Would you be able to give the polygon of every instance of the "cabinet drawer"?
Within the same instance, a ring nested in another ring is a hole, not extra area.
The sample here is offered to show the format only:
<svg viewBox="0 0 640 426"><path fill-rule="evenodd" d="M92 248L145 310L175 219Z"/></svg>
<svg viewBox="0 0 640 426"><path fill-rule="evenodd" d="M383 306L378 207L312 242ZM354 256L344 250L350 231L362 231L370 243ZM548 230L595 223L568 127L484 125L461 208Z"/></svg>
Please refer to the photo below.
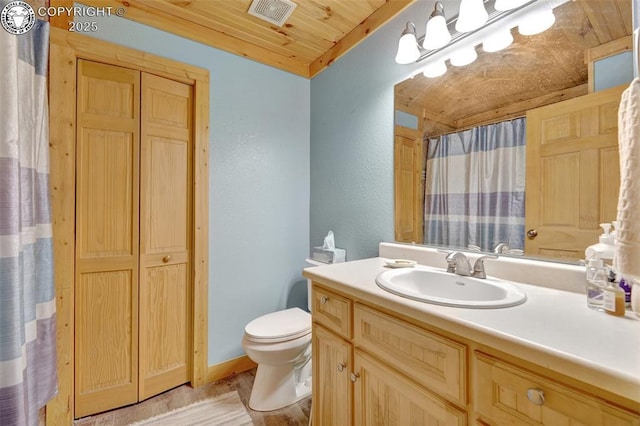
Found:
<svg viewBox="0 0 640 426"><path fill-rule="evenodd" d="M587 395L573 390L484 354L476 353L476 371L475 410L485 418L489 424L498 425L506 424L519 425L539 424L544 425L617 425L640 425L640 419L632 414L601 402Z"/></svg>
<svg viewBox="0 0 640 426"><path fill-rule="evenodd" d="M354 344L373 354L420 384L453 402L466 405L466 346L415 326L403 322L393 317L357 303L354 312Z"/></svg>
<svg viewBox="0 0 640 426"><path fill-rule="evenodd" d="M352 302L346 298L323 288L319 287L314 284L312 292L312 312L313 320L347 339L351 337L351 322Z"/></svg>

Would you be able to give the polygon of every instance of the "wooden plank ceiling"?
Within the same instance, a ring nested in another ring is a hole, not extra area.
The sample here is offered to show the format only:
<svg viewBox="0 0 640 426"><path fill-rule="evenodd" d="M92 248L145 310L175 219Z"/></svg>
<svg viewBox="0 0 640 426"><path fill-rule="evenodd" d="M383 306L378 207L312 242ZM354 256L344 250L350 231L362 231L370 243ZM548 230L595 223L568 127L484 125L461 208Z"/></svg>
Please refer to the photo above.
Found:
<svg viewBox="0 0 640 426"><path fill-rule="evenodd" d="M484 123L520 115L529 108L559 101L587 93L588 71L585 56L588 49L627 37L630 49L632 28L631 0L575 0L564 4L554 10L556 21L553 27L541 34L526 37L513 30L514 42L509 48L497 53L485 53L478 47L478 59L473 64L462 67L448 66L447 74L437 78L427 78L420 74L395 86L395 108L423 117L425 135L436 135L470 127Z"/></svg>
<svg viewBox="0 0 640 426"><path fill-rule="evenodd" d="M252 0L82 0L83 4L99 7L125 7L126 11L124 17L175 34L309 78L317 74L412 2L413 0L295 0L297 6L290 17L282 27L264 21L247 13Z"/></svg>

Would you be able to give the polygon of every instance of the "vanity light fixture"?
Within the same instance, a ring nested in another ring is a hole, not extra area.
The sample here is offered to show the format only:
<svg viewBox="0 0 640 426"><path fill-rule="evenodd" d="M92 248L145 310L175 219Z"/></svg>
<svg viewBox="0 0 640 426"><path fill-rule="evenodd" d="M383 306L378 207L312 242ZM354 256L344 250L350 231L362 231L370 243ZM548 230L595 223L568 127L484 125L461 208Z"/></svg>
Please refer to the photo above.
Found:
<svg viewBox="0 0 640 426"><path fill-rule="evenodd" d="M512 29L516 27L522 35L532 35L537 34L551 27L555 21L553 9L571 0L483 0L461 0L459 16L446 22L446 27L450 30L456 29L456 31L446 32L451 38L449 42L438 48L432 46L442 45L442 41L429 41L432 31L431 21L440 26L439 20L444 19L444 9L440 1L437 1L427 25L427 34L420 39L416 39L415 27L412 22L408 22L399 42L396 63L407 64L415 62L429 61L422 73L428 77L438 77L447 71L445 60L456 66L462 66L473 62L477 56L476 48L480 44L485 52L495 52L506 48L513 42ZM477 15L482 16L484 23L478 28L464 32L459 30L472 27L460 22L470 10L475 10ZM508 10L497 10L498 6ZM488 5L488 13L484 5ZM485 13L489 19L484 18Z"/></svg>
<svg viewBox="0 0 640 426"><path fill-rule="evenodd" d="M474 46L469 46L455 50L451 55L450 60L451 64L458 67L467 65L473 62L477 59L477 54Z"/></svg>
<svg viewBox="0 0 640 426"><path fill-rule="evenodd" d="M445 74L447 70L447 67L443 59L442 61L435 61L427 65L423 70L423 74L425 77L432 78L438 77Z"/></svg>
<svg viewBox="0 0 640 426"><path fill-rule="evenodd" d="M517 8L525 4L531 0L496 0L494 6L494 8L498 11L505 11Z"/></svg>
<svg viewBox="0 0 640 426"><path fill-rule="evenodd" d="M448 44L451 39L451 35L447 27L447 24L444 12L444 7L440 1L436 1L434 8L426 25L425 37L422 45L425 50L433 50L441 48Z"/></svg>
<svg viewBox="0 0 640 426"><path fill-rule="evenodd" d="M493 34L489 35L482 43L482 47L485 52L496 52L504 49L508 47L513 41L513 37L510 29L506 28L501 30L497 31Z"/></svg>
<svg viewBox="0 0 640 426"><path fill-rule="evenodd" d="M399 64L408 64L416 61L420 57L420 52L417 43L415 25L411 22L407 22L406 27L402 34L398 44L398 49L395 61Z"/></svg>
<svg viewBox="0 0 640 426"><path fill-rule="evenodd" d="M551 8L547 9L542 9L534 11L529 17L519 24L518 29L520 34L527 36L538 34L550 28L555 22L555 16Z"/></svg>
<svg viewBox="0 0 640 426"><path fill-rule="evenodd" d="M458 18L456 22L455 29L461 33L473 31L483 26L488 21L488 14L484 6L483 0L461 0Z"/></svg>

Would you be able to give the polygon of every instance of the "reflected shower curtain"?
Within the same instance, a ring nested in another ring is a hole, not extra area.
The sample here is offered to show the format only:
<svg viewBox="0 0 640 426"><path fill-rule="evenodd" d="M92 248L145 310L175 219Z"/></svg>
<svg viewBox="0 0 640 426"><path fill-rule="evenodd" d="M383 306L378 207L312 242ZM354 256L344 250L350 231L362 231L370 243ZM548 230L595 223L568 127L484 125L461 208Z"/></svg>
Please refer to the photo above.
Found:
<svg viewBox="0 0 640 426"><path fill-rule="evenodd" d="M505 243L514 254L524 249L525 129L525 119L521 118L495 124L483 126L429 140L426 165L425 198L425 219L424 240L426 244L489 251L499 250Z"/></svg>
<svg viewBox="0 0 640 426"><path fill-rule="evenodd" d="M38 412L57 391L56 351L56 325L52 251L52 239L48 181L49 167L47 80L49 23L37 20L35 26L27 34L13 35L0 28L0 115L1 119L0 130L0 426L38 425ZM0 7L7 3L0 0Z"/></svg>

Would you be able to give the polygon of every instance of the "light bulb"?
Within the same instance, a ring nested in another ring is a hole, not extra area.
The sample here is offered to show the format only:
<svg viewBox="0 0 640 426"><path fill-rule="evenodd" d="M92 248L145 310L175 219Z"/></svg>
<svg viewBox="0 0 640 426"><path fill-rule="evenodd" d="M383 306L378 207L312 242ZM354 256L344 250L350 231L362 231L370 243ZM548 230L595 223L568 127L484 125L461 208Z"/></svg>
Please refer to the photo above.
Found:
<svg viewBox="0 0 640 426"><path fill-rule="evenodd" d="M530 1L531 0L496 0L494 7L497 11L505 11L517 8L521 6Z"/></svg>
<svg viewBox="0 0 640 426"><path fill-rule="evenodd" d="M464 66L469 64L475 61L477 57L476 49L472 46L458 49L451 54L450 60L451 64L455 66Z"/></svg>
<svg viewBox="0 0 640 426"><path fill-rule="evenodd" d="M555 18L552 9L538 9L527 15L521 23L519 24L518 29L521 34L526 36L538 34L550 28L555 23Z"/></svg>
<svg viewBox="0 0 640 426"><path fill-rule="evenodd" d="M426 66L423 70L423 74L425 77L432 78L438 77L446 73L447 69L446 65L443 60L434 62Z"/></svg>
<svg viewBox="0 0 640 426"><path fill-rule="evenodd" d="M394 61L399 64L408 64L416 61L420 55L415 34L415 27L412 22L408 22L398 43L398 50Z"/></svg>
<svg viewBox="0 0 640 426"><path fill-rule="evenodd" d="M458 32L469 32L481 27L488 19L488 14L484 7L483 0L462 0L460 5L458 18L455 27Z"/></svg>
<svg viewBox="0 0 640 426"><path fill-rule="evenodd" d="M485 52L496 52L504 49L510 45L513 41L513 37L509 29L504 29L492 34L485 39L482 46Z"/></svg>
<svg viewBox="0 0 640 426"><path fill-rule="evenodd" d="M443 6L440 2L436 2L434 9L426 25L426 29L425 38L423 42L423 47L427 50L434 50L445 46L451 39L451 35L448 30Z"/></svg>

